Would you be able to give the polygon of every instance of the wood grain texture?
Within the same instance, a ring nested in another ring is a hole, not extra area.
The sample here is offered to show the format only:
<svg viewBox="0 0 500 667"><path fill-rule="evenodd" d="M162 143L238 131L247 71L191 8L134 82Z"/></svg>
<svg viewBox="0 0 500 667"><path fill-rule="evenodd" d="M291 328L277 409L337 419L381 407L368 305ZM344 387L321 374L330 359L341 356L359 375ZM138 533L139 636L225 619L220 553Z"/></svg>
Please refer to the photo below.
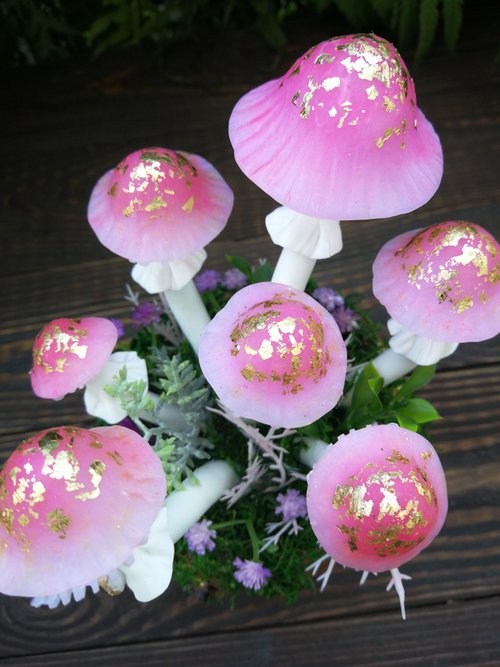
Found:
<svg viewBox="0 0 500 667"><path fill-rule="evenodd" d="M244 177L234 162L226 125L235 101L250 88L281 74L309 45L327 37L321 21L305 26L296 23L280 62L274 64L267 51L255 48L255 35L249 30L228 35L226 43L215 33L206 44L171 52L161 67L146 51L107 56L91 64L76 60L59 65L0 74L7 95L0 110L7 132L3 140L5 177L0 184L0 218L16 232L0 246L0 461L29 433L62 423L93 424L84 411L80 392L57 403L34 398L29 381L32 340L40 328L54 317L96 315L122 318L129 325L130 308L124 296L132 265L102 248L86 222L86 205L95 180L128 152L142 146L164 145L199 153L215 164L235 191L236 204L228 226L208 248L207 268L225 268L226 254L239 254L256 263L261 256L275 262L279 250L269 242L263 220L276 204ZM234 611L217 602L203 603L173 586L159 598L144 606L127 591L118 600L103 593L59 610L34 610L25 600L0 596L0 660L7 665L198 665L202 666L305 665L500 665L500 338L478 344L465 344L441 364L433 382L420 394L433 402L443 417L429 432L442 460L448 481L450 510L444 529L433 544L403 569L413 577L406 585L408 622L401 622L394 592L386 593L387 574L372 577L359 588L359 573L338 567L326 592L304 591L297 603L289 607L280 600L267 601L242 594ZM500 132L499 69L492 66L497 46L493 2L479 2L467 15L460 47L455 57L437 47L413 73L420 105L442 138L446 166L441 187L431 201L416 212L390 220L343 222L344 249L339 256L316 263L317 282L360 297L360 305L383 323L387 315L371 294L371 265L380 246L395 234L446 219L471 219L500 238ZM328 34L343 32L333 26Z"/></svg>

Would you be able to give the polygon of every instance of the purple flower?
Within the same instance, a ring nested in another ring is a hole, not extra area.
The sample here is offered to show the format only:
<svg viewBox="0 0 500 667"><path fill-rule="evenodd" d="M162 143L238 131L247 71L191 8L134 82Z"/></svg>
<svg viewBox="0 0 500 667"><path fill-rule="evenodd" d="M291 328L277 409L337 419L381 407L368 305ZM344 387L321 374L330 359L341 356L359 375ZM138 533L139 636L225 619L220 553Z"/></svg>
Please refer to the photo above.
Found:
<svg viewBox="0 0 500 667"><path fill-rule="evenodd" d="M290 489L284 494L280 494L277 496L278 506L275 510L275 514L282 514L285 522L301 517L305 517L307 513L306 499L305 496L295 489Z"/></svg>
<svg viewBox="0 0 500 667"><path fill-rule="evenodd" d="M125 417L124 419L120 421L118 425L122 426L131 430L142 436L144 435L143 431L141 431L139 427L128 417Z"/></svg>
<svg viewBox="0 0 500 667"><path fill-rule="evenodd" d="M147 326L153 323L157 323L160 321L161 309L154 303L150 301L146 301L134 307L131 315L131 319L135 328L139 328L142 326Z"/></svg>
<svg viewBox="0 0 500 667"><path fill-rule="evenodd" d="M357 314L351 309L343 306L335 309L332 314L342 334L348 333L352 331L354 323L357 318Z"/></svg>
<svg viewBox="0 0 500 667"><path fill-rule="evenodd" d="M248 280L246 276L243 272L236 268L232 268L225 271L221 283L224 288L231 290L238 290L247 285Z"/></svg>
<svg viewBox="0 0 500 667"><path fill-rule="evenodd" d="M271 571L263 566L262 563L249 560L242 560L238 557L233 560L233 566L236 568L234 574L235 579L245 587L254 590L260 590L261 587L267 584L268 580L272 575Z"/></svg>
<svg viewBox="0 0 500 667"><path fill-rule="evenodd" d="M313 298L314 298L330 312L333 312L334 308L341 307L344 305L344 299L339 295L331 288L327 287L320 287L315 289L312 293Z"/></svg>
<svg viewBox="0 0 500 667"><path fill-rule="evenodd" d="M213 551L215 547L215 542L212 540L216 538L217 534L216 530L210 529L212 522L205 519L200 522L196 523L184 534L189 550L194 552L202 556L208 551Z"/></svg>
<svg viewBox="0 0 500 667"><path fill-rule="evenodd" d="M117 330L118 336L118 338L123 337L125 332L124 327L124 326L121 320L113 318L110 318L110 320L115 326Z"/></svg>
<svg viewBox="0 0 500 667"><path fill-rule="evenodd" d="M196 275L194 279L195 284L199 292L204 292L210 290L214 290L221 281L222 277L219 271L209 269L202 272Z"/></svg>

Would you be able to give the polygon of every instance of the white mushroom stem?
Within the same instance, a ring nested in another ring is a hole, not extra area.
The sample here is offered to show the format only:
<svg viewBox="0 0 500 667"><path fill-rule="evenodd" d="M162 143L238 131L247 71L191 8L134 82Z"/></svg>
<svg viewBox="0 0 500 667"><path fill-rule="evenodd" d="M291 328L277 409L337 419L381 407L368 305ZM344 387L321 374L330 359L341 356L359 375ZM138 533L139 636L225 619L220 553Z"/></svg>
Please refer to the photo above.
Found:
<svg viewBox="0 0 500 667"><path fill-rule="evenodd" d="M150 294L162 293L179 327L193 348L197 353L200 336L203 330L210 320L208 313L192 279L200 269L207 256L206 252L202 249L180 260L161 263L153 262L146 265L135 264L131 274L133 279Z"/></svg>
<svg viewBox="0 0 500 667"><path fill-rule="evenodd" d="M271 281L288 285L297 289L304 290L313 270L316 260L328 258L339 252L342 248L342 237L339 221L321 219L301 214L283 206L270 213L266 218L266 226L273 242L283 247Z"/></svg>
<svg viewBox="0 0 500 667"><path fill-rule="evenodd" d="M304 438L305 447L301 448L299 453L299 457L302 463L303 463L312 469L323 455L328 447L328 444L321 440L312 438Z"/></svg>
<svg viewBox="0 0 500 667"><path fill-rule="evenodd" d="M163 294L180 328L196 353L198 350L200 338L203 331L210 321L209 315L205 307L198 291L192 279L181 290L166 290Z"/></svg>
<svg viewBox="0 0 500 667"><path fill-rule="evenodd" d="M388 349L381 353L371 362L384 381L384 385L388 385L410 372L416 367L415 363L404 356L395 352L391 349Z"/></svg>
<svg viewBox="0 0 500 667"><path fill-rule="evenodd" d="M232 467L227 462L220 460L213 460L199 467L193 474L197 481L185 481L183 490L176 490L168 495L165 503L169 518L169 530L171 538L175 542L181 538L191 526L195 524L206 512L224 493L238 482L238 478Z"/></svg>
<svg viewBox="0 0 500 667"><path fill-rule="evenodd" d="M133 351L113 353L98 375L87 383L84 392L84 403L88 414L95 416L111 424L118 423L126 417L127 413L121 406L119 399L108 394L104 387L113 384L115 378L124 367L126 369L127 381L133 382L139 380L143 380L147 391L148 376L146 362Z"/></svg>

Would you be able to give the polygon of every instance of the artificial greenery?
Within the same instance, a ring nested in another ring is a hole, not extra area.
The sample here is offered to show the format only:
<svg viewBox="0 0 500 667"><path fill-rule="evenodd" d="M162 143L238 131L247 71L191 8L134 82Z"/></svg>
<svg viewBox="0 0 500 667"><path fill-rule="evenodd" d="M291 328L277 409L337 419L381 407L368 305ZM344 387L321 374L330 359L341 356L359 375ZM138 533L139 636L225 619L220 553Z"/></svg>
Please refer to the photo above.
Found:
<svg viewBox="0 0 500 667"><path fill-rule="evenodd" d="M181 587L198 596L223 599L233 604L238 593L246 589L234 578L234 560L238 558L255 561L273 573L266 583L251 593L265 597L280 596L291 603L305 587L318 586L314 580L325 576L324 555L304 514L291 523L277 517L277 501L281 494L291 491L305 497L307 468L300 456L308 437L334 443L340 435L369 424L398 422L401 426L422 433L429 422L440 418L433 405L414 394L432 380L435 366L417 367L412 374L385 387L382 379L370 361L386 347L379 325L357 307L355 299L343 299L336 295L339 306L351 318L343 334L350 363L343 399L340 404L314 423L294 430L277 429L241 419L219 404L216 396L203 377L196 356L175 330L175 321L165 311L153 322L145 322L122 348L137 349L147 361L150 387L158 396L156 403L147 395L145 382L129 382L123 370L107 392L120 398L122 406L159 455L166 473L169 492L181 488L187 479L193 481L196 468L210 458L228 460L241 480L209 509L203 518L217 534L214 549L198 555L184 538L177 543L173 577ZM220 277L211 276L211 288L203 286L202 297L212 316L225 305L238 288L229 288L220 273L207 271ZM263 259L254 267L241 257L228 257L231 266L239 270L242 283L254 283L270 279L271 266ZM176 430L161 418L162 406L175 406L185 423ZM305 291L320 300L325 298L312 279ZM137 294L129 293L129 298L137 309L143 307ZM155 313L147 301L146 312ZM329 296L336 294L328 287Z"/></svg>
<svg viewBox="0 0 500 667"><path fill-rule="evenodd" d="M161 48L186 40L200 40L209 32L253 26L266 44L279 52L286 44L289 19L294 17L300 20L310 17L321 17L327 31L333 35L339 33L339 24L344 32L346 21L354 32L378 32L397 43L400 50L413 51L417 60L426 54L437 39L444 42L451 52L455 49L459 38L463 15L463 0L248 0L241 2L222 0L91 0L81 3L68 0L2 0L0 7L1 24L3 31L0 50L3 64L36 63L63 58L73 53L83 52L95 57L107 51L144 44Z"/></svg>

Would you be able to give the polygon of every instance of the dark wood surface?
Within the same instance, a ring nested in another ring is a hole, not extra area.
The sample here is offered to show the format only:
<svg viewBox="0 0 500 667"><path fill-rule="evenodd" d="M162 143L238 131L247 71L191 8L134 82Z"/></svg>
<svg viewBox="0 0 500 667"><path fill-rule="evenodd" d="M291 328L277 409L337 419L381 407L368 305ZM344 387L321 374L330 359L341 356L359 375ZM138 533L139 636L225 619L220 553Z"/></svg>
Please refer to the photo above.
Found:
<svg viewBox="0 0 500 667"><path fill-rule="evenodd" d="M102 247L86 222L86 203L96 179L133 149L157 144L201 154L217 167L235 191L236 205L227 228L208 248L207 268L224 268L226 253L275 260L279 252L268 239L262 219L275 205L238 171L227 136L227 122L235 101L251 87L279 75L311 45L333 34L346 32L345 26L326 26L319 22L292 26L288 45L279 64L250 30L209 36L207 43L175 47L160 64L146 51L113 54L91 63L81 60L2 73L3 166L0 213L2 218L0 317L0 454L3 460L28 433L63 423L91 424L78 394L56 403L33 397L28 375L33 337L46 322L55 317L96 315L127 318L130 309L123 297L131 266ZM441 364L436 378L422 395L432 400L444 418L431 428L431 438L440 453L449 484L450 510L444 529L432 545L403 569L414 578L407 585L407 622L401 621L396 596L385 592L386 576L373 577L360 589L358 573L338 568L326 592L306 591L293 606L242 596L234 610L190 598L173 586L157 600L143 605L127 593L112 599L104 593L53 611L31 609L25 600L0 596L0 661L16 665L250 665L499 665L500 653L500 339L487 342L465 345ZM353 222L343 224L344 250L335 259L319 262L314 273L319 283L361 296L361 304L382 322L386 315L370 294L371 264L379 247L398 232L445 220L468 219L482 225L500 239L500 104L495 3L470 3L456 56L437 45L413 73L419 105L438 131L446 157L442 186L430 202L414 213L389 220Z"/></svg>

